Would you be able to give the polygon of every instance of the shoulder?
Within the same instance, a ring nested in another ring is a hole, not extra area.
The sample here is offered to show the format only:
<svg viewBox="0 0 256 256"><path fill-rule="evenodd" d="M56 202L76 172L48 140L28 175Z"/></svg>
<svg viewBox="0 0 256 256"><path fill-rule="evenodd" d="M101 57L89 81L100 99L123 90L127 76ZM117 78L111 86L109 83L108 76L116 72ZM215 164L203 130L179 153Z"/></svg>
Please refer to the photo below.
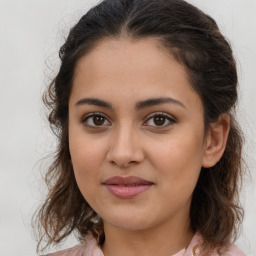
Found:
<svg viewBox="0 0 256 256"><path fill-rule="evenodd" d="M186 256L192 256L190 255L197 256L201 256L204 242L203 242L204 240L202 236L197 232L194 236L187 250L187 254L183 255ZM245 256L247 255L241 251L235 244L230 244L226 249L226 250L221 253L219 253L217 249L213 250L210 254L210 255L207 254L207 256Z"/></svg>
<svg viewBox="0 0 256 256"><path fill-rule="evenodd" d="M90 233L89 235L87 235L83 243L79 245L75 246L71 248L60 251L46 255L44 256L103 256L103 254L101 250L97 244L96 240L94 238Z"/></svg>
<svg viewBox="0 0 256 256"><path fill-rule="evenodd" d="M220 255L223 256L246 256L246 254L241 251L235 244L231 244L226 251L222 254Z"/></svg>
<svg viewBox="0 0 256 256"><path fill-rule="evenodd" d="M51 253L43 256L70 256L81 255L83 254L83 250L82 245L78 245L76 246L75 246L71 248L63 250L53 253Z"/></svg>

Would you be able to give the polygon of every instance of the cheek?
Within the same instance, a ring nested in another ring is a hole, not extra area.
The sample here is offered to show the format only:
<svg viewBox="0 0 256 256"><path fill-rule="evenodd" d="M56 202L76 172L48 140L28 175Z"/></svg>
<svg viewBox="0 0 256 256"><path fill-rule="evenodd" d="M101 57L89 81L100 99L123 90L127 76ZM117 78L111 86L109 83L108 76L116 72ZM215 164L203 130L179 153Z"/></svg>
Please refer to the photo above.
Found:
<svg viewBox="0 0 256 256"><path fill-rule="evenodd" d="M96 165L101 162L104 157L104 152L105 150L103 146L106 145L101 138L97 138L93 136L89 136L80 131L70 129L69 136L69 144L70 152L72 160L74 166L77 166L79 170L80 168L78 167L82 167L86 169L92 169L89 167L92 167Z"/></svg>
<svg viewBox="0 0 256 256"><path fill-rule="evenodd" d="M101 162L104 157L102 146L102 142L95 140L92 141L88 138L81 136L77 136L70 133L69 142L70 151L75 177L78 185L83 194L88 192L85 192L94 184L98 182L99 178L99 167Z"/></svg>
<svg viewBox="0 0 256 256"><path fill-rule="evenodd" d="M197 181L201 168L203 148L202 149L200 138L188 132L189 133L182 133L183 136L177 136L168 140L163 143L154 144L154 148L151 152L151 157L153 164L158 170L163 175L159 175L159 179L163 179L162 182L166 182L172 183L173 187L177 186L177 188L185 187L190 185L194 187Z"/></svg>

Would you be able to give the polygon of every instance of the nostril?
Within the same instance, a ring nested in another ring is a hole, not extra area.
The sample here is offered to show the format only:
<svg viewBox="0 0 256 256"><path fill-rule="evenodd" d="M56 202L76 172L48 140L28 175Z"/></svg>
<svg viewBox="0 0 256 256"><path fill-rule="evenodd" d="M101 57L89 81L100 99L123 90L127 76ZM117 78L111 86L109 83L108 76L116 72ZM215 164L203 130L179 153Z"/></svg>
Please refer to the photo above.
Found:
<svg viewBox="0 0 256 256"><path fill-rule="evenodd" d="M106 155L106 159L110 164L120 166L118 167L125 168L131 166L137 165L139 163L144 160L144 154L141 145L139 145L135 143L126 144L115 141L114 145L111 145Z"/></svg>
<svg viewBox="0 0 256 256"><path fill-rule="evenodd" d="M137 164L139 162L133 161L127 162L115 161L113 160L110 162L112 165L116 165L120 167L121 168L126 168Z"/></svg>

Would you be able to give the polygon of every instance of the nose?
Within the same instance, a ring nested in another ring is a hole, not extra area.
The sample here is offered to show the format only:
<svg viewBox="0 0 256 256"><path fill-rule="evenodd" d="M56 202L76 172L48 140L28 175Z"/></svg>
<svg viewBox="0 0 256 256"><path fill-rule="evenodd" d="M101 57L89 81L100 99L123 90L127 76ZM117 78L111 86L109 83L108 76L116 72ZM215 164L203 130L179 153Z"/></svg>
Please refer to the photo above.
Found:
<svg viewBox="0 0 256 256"><path fill-rule="evenodd" d="M112 139L106 158L111 164L116 165L121 168L126 168L132 165L136 165L144 160L144 155L141 143L138 134L133 127L123 126L125 127L120 127L113 131L113 136L110 138Z"/></svg>

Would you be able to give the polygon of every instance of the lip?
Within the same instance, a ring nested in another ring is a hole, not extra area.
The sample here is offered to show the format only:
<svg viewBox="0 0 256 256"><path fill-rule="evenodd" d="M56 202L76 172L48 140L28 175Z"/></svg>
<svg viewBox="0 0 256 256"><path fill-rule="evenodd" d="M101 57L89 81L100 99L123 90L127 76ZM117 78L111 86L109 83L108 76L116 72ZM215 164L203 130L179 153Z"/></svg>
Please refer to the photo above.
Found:
<svg viewBox="0 0 256 256"><path fill-rule="evenodd" d="M104 181L103 184L107 189L110 193L119 198L131 198L136 196L146 191L150 188L151 188L154 183L136 176L123 177L119 176L114 176Z"/></svg>

